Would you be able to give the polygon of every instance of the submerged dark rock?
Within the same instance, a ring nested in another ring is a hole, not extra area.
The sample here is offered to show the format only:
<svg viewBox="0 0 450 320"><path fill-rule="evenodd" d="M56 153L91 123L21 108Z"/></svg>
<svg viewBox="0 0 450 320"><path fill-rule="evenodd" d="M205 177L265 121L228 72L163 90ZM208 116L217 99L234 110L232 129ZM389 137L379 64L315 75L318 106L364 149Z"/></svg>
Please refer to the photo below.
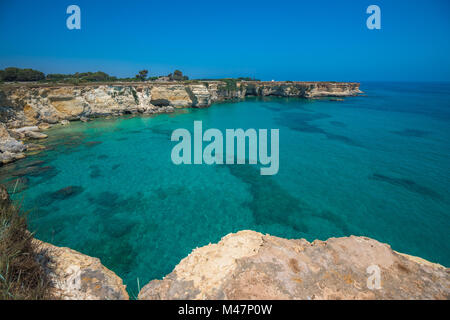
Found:
<svg viewBox="0 0 450 320"><path fill-rule="evenodd" d="M332 224L339 230L339 234L344 235L351 235L348 223L337 214L327 210L327 211L314 210L304 202L292 195L275 181L272 177L266 176L261 176L258 169L250 165L226 165L231 174L246 184L251 195L251 200L241 204L251 210L255 223L262 225L278 224L294 230L298 233L308 233L308 219L317 219L324 220ZM270 199L265 195L271 194ZM272 201L276 198L276 202Z"/></svg>
<svg viewBox="0 0 450 320"><path fill-rule="evenodd" d="M39 184L52 179L58 175L59 172L60 171L55 168L52 167L52 169L47 171L42 174L38 176L38 179L34 181L34 184Z"/></svg>
<svg viewBox="0 0 450 320"><path fill-rule="evenodd" d="M47 148L44 146L39 144L29 143L26 146L26 150L29 151L37 151L44 150Z"/></svg>
<svg viewBox="0 0 450 320"><path fill-rule="evenodd" d="M442 199L441 195L429 188L418 184L414 181L409 179L392 177L376 173L369 177L369 179L386 182L392 185L402 187L408 191L416 193L436 199Z"/></svg>
<svg viewBox="0 0 450 320"><path fill-rule="evenodd" d="M102 143L101 141L89 141L84 144L88 147L92 147L98 145Z"/></svg>
<svg viewBox="0 0 450 320"><path fill-rule="evenodd" d="M17 177L26 176L38 176L43 174L49 171L54 170L54 167L50 166L46 166L42 167L38 166L30 166L15 171L11 174L14 176L19 176Z"/></svg>
<svg viewBox="0 0 450 320"><path fill-rule="evenodd" d="M396 131L390 131L393 133L401 136L408 137L424 137L429 135L430 133L429 131L425 131L416 129L404 129L406 130Z"/></svg>
<svg viewBox="0 0 450 320"><path fill-rule="evenodd" d="M100 168L97 166L95 165L90 167L91 170L90 175L91 178L97 178L102 176L102 174Z"/></svg>
<svg viewBox="0 0 450 320"><path fill-rule="evenodd" d="M39 166L45 163L45 161L41 160L34 160L32 161L26 161L26 166Z"/></svg>
<svg viewBox="0 0 450 320"><path fill-rule="evenodd" d="M363 147L363 145L356 141L348 137L342 135L331 133L312 123L314 121L325 119L331 117L330 115L322 113L306 112L286 112L276 120L280 125L285 126L292 130L307 133L323 134L327 139L341 142L346 144L350 146Z"/></svg>
<svg viewBox="0 0 450 320"><path fill-rule="evenodd" d="M63 188L51 194L51 196L53 199L62 200L75 196L83 192L84 190L84 188L80 186L69 186L64 188Z"/></svg>
<svg viewBox="0 0 450 320"><path fill-rule="evenodd" d="M330 124L337 127L345 128L346 126L346 124L342 122L338 121L330 121Z"/></svg>
<svg viewBox="0 0 450 320"><path fill-rule="evenodd" d="M359 143L357 142L352 139L342 135L334 134L326 132L324 133L327 138L331 140L339 141L351 146L364 147Z"/></svg>

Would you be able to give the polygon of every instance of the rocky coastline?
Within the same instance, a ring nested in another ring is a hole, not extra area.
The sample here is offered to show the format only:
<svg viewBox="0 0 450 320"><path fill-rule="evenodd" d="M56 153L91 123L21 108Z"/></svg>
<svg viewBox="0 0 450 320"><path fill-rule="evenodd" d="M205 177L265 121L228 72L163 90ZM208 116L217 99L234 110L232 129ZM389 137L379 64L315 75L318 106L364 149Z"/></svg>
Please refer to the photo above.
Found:
<svg viewBox="0 0 450 320"><path fill-rule="evenodd" d="M396 252L388 245L369 238L354 236L309 242L304 239L289 240L246 230L226 235L220 242L195 249L175 267L173 271L161 280L154 280L145 285L140 291L137 298L143 300L158 300L187 299L194 300L217 299L223 300L250 299L316 300L379 299L450 299L450 269L420 258ZM52 279L52 292L57 299L122 300L129 299L126 287L117 275L102 265L99 259L84 255L68 248L61 248L35 240L39 243L41 261ZM376 265L380 271L380 288L369 288L368 281L371 275L369 267Z"/></svg>
<svg viewBox="0 0 450 320"><path fill-rule="evenodd" d="M369 238L354 236L309 242L304 239L289 240L252 231L242 231L224 236L220 242L195 249L175 267L173 271L161 280L154 280L145 285L138 294L138 299L369 299L450 299L450 269L423 259L396 252L388 245ZM219 81L181 83L128 83L72 85L4 85L0 87L0 165L24 158L27 152L43 149L38 140L46 138L45 130L55 125L66 125L73 121L87 121L94 118L130 114L151 114L171 112L176 108L205 108L216 102L243 99L248 96L260 96L299 97L311 99L319 97L332 97L336 99L360 94L359 83L313 82L238 82L235 87ZM112 271L103 266L99 259L87 256L71 249L59 247L34 239L39 261L51 280L53 296L58 299L96 300L128 300L129 296L122 280ZM370 266L376 266L380 272L380 288L369 288Z"/></svg>
<svg viewBox="0 0 450 320"><path fill-rule="evenodd" d="M43 148L38 141L47 137L43 131L55 125L67 125L71 121L87 121L93 118L131 114L152 114L173 112L175 108L205 108L216 102L231 100L241 100L248 96L260 96L299 97L311 99L322 97L340 97L353 96L361 93L358 83L332 82L271 82L247 81L228 83L220 81L193 81L189 82L175 82L157 83L151 82L72 85L26 84L5 84L0 87L0 165L12 162L25 157L27 151L39 150Z"/></svg>

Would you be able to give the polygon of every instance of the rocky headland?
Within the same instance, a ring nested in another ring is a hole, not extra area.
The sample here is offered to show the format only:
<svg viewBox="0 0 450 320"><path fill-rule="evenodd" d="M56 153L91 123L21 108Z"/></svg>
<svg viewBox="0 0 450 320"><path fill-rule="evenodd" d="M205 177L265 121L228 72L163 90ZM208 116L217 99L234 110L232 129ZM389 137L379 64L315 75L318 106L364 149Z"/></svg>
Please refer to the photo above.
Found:
<svg viewBox="0 0 450 320"><path fill-rule="evenodd" d="M309 242L304 239L290 240L250 231L242 231L225 236L219 243L198 248L180 262L171 273L162 280L153 280L141 289L137 299L165 300L180 299L281 299L285 300L298 299L314 300L333 299L450 299L450 269L419 258L396 252L388 245L369 238L354 236ZM121 279L113 272L104 267L98 259L86 256L68 248L60 248L38 241L42 251L41 260L52 280L52 291L56 298L69 299L125 299L129 298ZM367 282L372 273L367 268L375 264L380 270L380 287L370 289Z"/></svg>
<svg viewBox="0 0 450 320"><path fill-rule="evenodd" d="M92 118L110 116L119 116L127 114L149 114L173 112L175 108L202 108L207 107L216 102L231 100L240 100L248 96L269 96L315 98L324 96L333 97L353 96L360 93L359 83L325 82L267 82L253 81L233 82L211 81L190 81L192 82L142 83L125 83L70 85L28 84L5 84L0 87L0 165L25 157L25 151L38 150L42 148L37 141L46 138L46 134L42 132L54 125L66 125L71 121L87 121Z"/></svg>

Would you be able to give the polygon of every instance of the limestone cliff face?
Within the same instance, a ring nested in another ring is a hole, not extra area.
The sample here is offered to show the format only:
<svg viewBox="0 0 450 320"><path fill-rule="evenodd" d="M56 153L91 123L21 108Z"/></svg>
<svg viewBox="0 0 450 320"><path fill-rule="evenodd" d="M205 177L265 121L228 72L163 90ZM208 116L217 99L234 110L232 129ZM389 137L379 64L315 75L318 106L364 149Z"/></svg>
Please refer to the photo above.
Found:
<svg viewBox="0 0 450 320"><path fill-rule="evenodd" d="M242 82L240 86L241 90L244 92L244 96L269 96L292 97L297 97L312 98L330 96L336 97L353 96L362 92L359 89L360 83L320 82Z"/></svg>
<svg viewBox="0 0 450 320"><path fill-rule="evenodd" d="M152 88L143 86L108 86L94 86L76 87L72 86L54 87L38 87L32 88L20 87L5 89L0 94L0 121L6 124L10 128L15 128L43 123L55 124L63 120L78 120L84 117L90 118L111 115L119 115L135 113L150 113L171 111L151 104ZM177 102L181 100L174 95L169 96ZM158 92L155 92L154 99L158 99Z"/></svg>
<svg viewBox="0 0 450 320"><path fill-rule="evenodd" d="M360 93L358 83L304 82L238 82L235 88L229 88L223 83L219 81L193 83L150 83L98 85L89 84L82 86L58 86L52 87L43 85L29 86L6 86L0 87L0 122L4 123L8 128L16 128L44 123L54 124L64 120L77 120L85 117L89 118L110 115L118 115L138 113L156 113L173 111L173 108L188 107L208 107L214 102L232 99L242 99L246 96L272 96L313 98L320 96L351 96Z"/></svg>
<svg viewBox="0 0 450 320"><path fill-rule="evenodd" d="M251 231L242 231L224 237L220 242L196 249L178 264L173 271L162 280L153 280L143 288L139 294L139 299L450 299L450 270L440 265L431 263L422 259L398 253L392 250L389 245L364 237L331 238L325 241L288 240ZM367 267L378 266L380 273L380 286L377 290L374 278L368 279L375 272ZM376 287L368 288L368 281Z"/></svg>

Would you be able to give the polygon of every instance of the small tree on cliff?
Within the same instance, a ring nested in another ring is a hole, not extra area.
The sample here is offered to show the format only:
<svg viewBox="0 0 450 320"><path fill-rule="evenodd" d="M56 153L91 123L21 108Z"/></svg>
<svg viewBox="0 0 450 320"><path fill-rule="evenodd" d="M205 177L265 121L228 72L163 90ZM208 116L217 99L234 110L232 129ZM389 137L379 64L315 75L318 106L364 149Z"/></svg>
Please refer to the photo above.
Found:
<svg viewBox="0 0 450 320"><path fill-rule="evenodd" d="M173 74L169 74L169 75L170 80L181 81L190 79L188 77L183 75L182 71L178 70L175 70Z"/></svg>
<svg viewBox="0 0 450 320"><path fill-rule="evenodd" d="M140 80L141 81L145 81L147 78L148 74L148 70L142 70L138 72L140 73L136 75L136 78Z"/></svg>

